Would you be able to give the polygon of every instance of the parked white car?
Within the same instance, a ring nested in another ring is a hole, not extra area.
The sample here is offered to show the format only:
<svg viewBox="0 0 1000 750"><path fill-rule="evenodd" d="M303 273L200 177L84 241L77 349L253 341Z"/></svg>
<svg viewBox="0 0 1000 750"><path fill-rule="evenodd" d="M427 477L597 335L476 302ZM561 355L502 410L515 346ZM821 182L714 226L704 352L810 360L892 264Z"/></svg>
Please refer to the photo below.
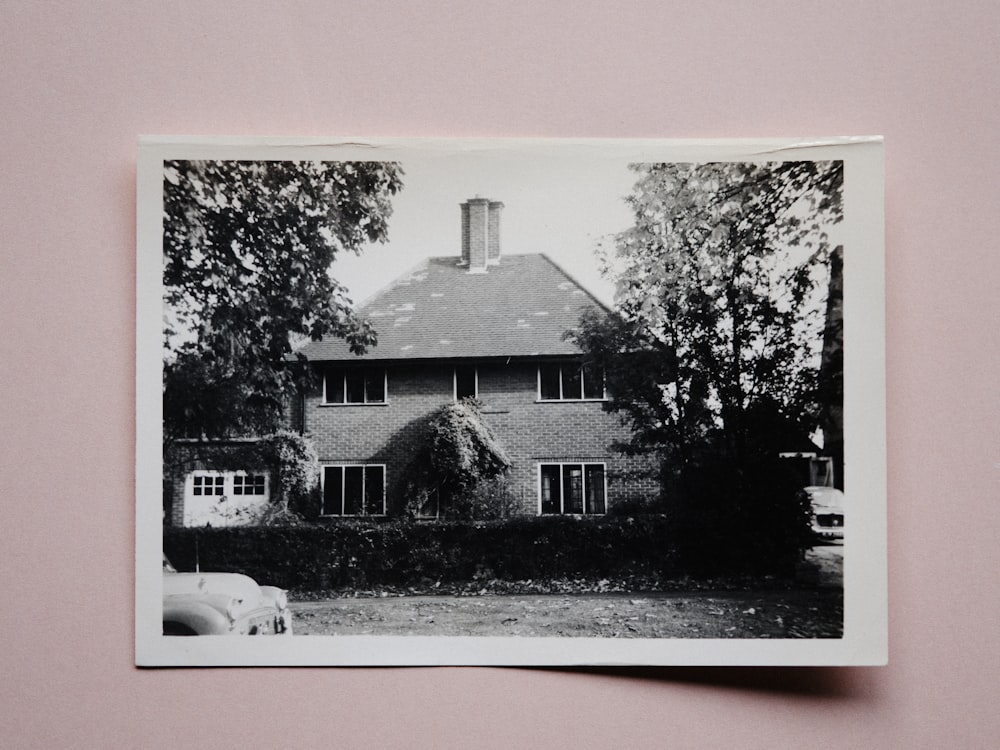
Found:
<svg viewBox="0 0 1000 750"><path fill-rule="evenodd" d="M811 486L804 488L810 498L812 510L812 530L819 537L825 539L843 539L844 529L844 493L836 488L821 486Z"/></svg>
<svg viewBox="0 0 1000 750"><path fill-rule="evenodd" d="M280 588L258 585L251 577L233 573L178 573L164 555L163 564L163 635L291 635L291 614L288 609L286 592Z"/></svg>

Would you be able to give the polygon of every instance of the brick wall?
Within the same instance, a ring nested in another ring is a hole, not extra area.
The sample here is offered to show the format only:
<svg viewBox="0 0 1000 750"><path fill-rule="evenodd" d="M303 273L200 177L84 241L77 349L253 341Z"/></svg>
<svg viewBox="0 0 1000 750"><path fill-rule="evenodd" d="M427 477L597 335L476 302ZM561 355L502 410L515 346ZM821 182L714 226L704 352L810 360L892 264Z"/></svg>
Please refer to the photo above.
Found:
<svg viewBox="0 0 1000 750"><path fill-rule="evenodd" d="M538 462L605 462L609 505L637 495L653 496L660 490L655 470L647 460L622 456L611 445L628 434L615 415L605 413L600 402L537 402L537 364L529 362L479 364L479 396L484 405L484 417L508 452L514 464L509 476L524 513L538 513ZM397 509L404 501L400 479L404 469L421 446L427 420L435 410L453 399L453 368L449 365L399 365L388 368L387 404L322 406L320 390L307 396L304 409L305 431L313 438L322 463L365 463L386 464L388 507Z"/></svg>

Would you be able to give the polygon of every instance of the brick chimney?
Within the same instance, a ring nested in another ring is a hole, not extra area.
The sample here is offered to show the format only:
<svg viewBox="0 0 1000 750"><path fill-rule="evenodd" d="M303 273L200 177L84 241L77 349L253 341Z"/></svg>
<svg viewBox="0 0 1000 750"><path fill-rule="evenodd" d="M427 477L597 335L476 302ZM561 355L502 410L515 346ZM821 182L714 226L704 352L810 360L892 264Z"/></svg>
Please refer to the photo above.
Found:
<svg viewBox="0 0 1000 750"><path fill-rule="evenodd" d="M504 204L477 196L461 204L462 236L462 263L468 266L470 273L485 273L489 265L499 264L501 254L500 235L500 215Z"/></svg>

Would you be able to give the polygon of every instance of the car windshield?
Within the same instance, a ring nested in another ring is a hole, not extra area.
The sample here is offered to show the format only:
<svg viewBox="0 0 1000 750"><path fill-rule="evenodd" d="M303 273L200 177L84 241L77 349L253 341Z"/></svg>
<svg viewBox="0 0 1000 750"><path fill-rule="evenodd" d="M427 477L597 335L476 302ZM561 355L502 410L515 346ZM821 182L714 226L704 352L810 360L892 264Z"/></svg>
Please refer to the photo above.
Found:
<svg viewBox="0 0 1000 750"><path fill-rule="evenodd" d="M807 487L806 490L814 507L828 508L833 509L842 509L844 496L842 492L834 488L824 487Z"/></svg>

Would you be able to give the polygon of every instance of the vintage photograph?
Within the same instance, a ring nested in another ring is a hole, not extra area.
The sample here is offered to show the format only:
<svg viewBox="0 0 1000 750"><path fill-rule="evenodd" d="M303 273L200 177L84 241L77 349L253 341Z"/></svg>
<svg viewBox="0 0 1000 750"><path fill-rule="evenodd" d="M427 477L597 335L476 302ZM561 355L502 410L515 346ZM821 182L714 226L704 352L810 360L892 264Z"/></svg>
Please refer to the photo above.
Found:
<svg viewBox="0 0 1000 750"><path fill-rule="evenodd" d="M503 141L238 142L151 138L140 145L137 422L137 662L146 665L236 663L868 663L884 650L884 426L881 415L881 144L877 139L800 144L783 142Z"/></svg>

